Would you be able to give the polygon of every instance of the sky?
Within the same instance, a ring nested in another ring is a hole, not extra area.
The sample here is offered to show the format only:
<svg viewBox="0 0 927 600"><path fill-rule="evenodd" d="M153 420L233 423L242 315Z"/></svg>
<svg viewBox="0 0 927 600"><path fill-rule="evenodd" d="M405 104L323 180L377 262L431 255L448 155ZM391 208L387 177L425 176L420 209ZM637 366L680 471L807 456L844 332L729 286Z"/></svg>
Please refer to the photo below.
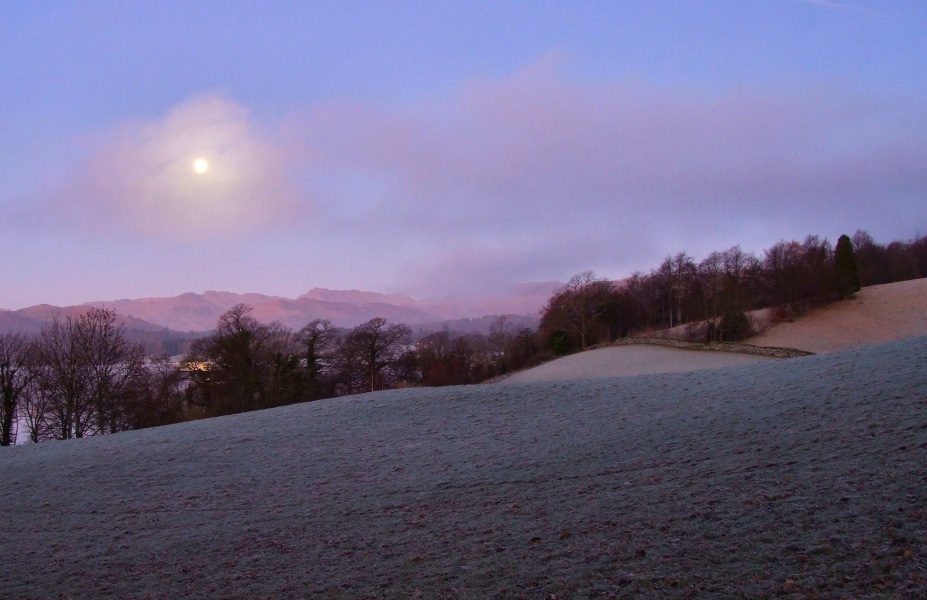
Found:
<svg viewBox="0 0 927 600"><path fill-rule="evenodd" d="M95 300L165 296L214 290L296 296L314 287L408 293L417 298L478 295L529 281L564 281L585 269L613 280L654 268L667 256L685 252L697 260L735 245L758 255L777 242L817 234L831 239L864 228L880 243L927 233L927 2L911 0L372 1L30 2L0 2L0 308L15 309L39 303L66 305ZM209 166L202 174L193 167L200 158Z"/></svg>

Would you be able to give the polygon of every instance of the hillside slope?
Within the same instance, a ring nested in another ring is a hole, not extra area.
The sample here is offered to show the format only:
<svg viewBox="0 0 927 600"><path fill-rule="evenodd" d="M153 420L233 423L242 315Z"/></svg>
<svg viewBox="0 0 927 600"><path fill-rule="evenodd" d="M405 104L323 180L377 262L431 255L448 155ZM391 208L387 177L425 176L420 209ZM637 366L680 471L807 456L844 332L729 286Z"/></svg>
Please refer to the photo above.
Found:
<svg viewBox="0 0 927 600"><path fill-rule="evenodd" d="M680 349L650 345L629 345L604 347L562 357L530 369L517 372L501 380L501 384L507 385L549 381L562 381L604 377L615 377L683 372L751 364L781 359L730 352L713 352Z"/></svg>
<svg viewBox="0 0 927 600"><path fill-rule="evenodd" d="M11 598L151 598L454 597L755 597L927 597L927 381L921 369L927 360L927 336L830 354L688 373L518 385L395 390L105 437L0 450L0 506L20 524L15 534L0 537L0 596Z"/></svg>
<svg viewBox="0 0 927 600"><path fill-rule="evenodd" d="M927 334L927 278L912 280L864 288L852 297L812 311L791 322L780 323L761 334L749 340L750 344L796 348L813 352L831 352L848 348L900 339Z"/></svg>

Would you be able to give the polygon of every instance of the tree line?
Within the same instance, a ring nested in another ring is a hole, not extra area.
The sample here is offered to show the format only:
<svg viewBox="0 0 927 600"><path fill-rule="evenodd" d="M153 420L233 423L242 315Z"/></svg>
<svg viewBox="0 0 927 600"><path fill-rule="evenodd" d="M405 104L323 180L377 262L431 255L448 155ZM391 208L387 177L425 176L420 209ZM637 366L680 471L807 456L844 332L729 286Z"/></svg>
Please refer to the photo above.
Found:
<svg viewBox="0 0 927 600"><path fill-rule="evenodd" d="M635 334L693 323L703 325L693 329L693 336L704 341L735 341L751 336L751 324L745 312L758 308L777 307L782 319L847 296L866 286L918 278L927 276L927 238L920 236L911 241L879 245L864 231L857 231L853 237L841 235L835 248L826 238L810 235L802 241L781 241L757 256L736 246L724 251L714 252L698 263L684 252L668 257L656 268L647 273L638 272L620 283L598 278L590 271L575 276L551 298L543 309L539 334L546 348L560 354L586 349L591 345Z"/></svg>
<svg viewBox="0 0 927 600"><path fill-rule="evenodd" d="M16 444L19 425L23 428L24 439L33 442L78 438L169 424L401 386L430 386L475 383L538 359L539 350L533 329L515 327L507 317L496 317L489 335L453 333L446 329L412 342L410 327L375 318L352 329L342 329L323 319L314 320L295 331L277 322L265 324L250 316L251 307L239 304L221 315L213 332L195 341L179 362L172 362L167 355L146 356L143 345L129 341L113 310L93 308L83 315L51 319L33 338L21 333L0 334L0 445Z"/></svg>
<svg viewBox="0 0 927 600"><path fill-rule="evenodd" d="M144 367L145 358L143 346L128 342L112 311L93 309L82 315L63 319L55 318L44 326L38 336L31 338L22 333L0 334L0 446L15 443L18 423L25 424L29 441L78 438L122 431L137 426L139 387L149 380L149 372Z"/></svg>

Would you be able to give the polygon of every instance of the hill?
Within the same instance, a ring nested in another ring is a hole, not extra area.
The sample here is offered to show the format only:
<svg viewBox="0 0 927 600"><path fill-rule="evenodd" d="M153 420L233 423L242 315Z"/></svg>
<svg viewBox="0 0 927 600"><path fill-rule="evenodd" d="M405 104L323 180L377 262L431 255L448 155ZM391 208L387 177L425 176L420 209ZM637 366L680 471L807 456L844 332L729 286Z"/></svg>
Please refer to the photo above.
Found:
<svg viewBox="0 0 927 600"><path fill-rule="evenodd" d="M927 334L927 279L914 280L865 288L851 298L810 311L791 322L784 322L769 326L768 321L772 311L766 309L752 313L750 318L766 330L747 341L750 345L798 349L816 353L829 352ZM643 345L606 347L564 357L525 371L514 374L503 380L506 384L679 372L739 365L780 359L728 352L709 352ZM684 325L657 333L658 337L686 339L690 325Z"/></svg>
<svg viewBox="0 0 927 600"><path fill-rule="evenodd" d="M853 347L927 334L927 278L923 278L889 284L866 287L852 297L812 311L790 322L780 323L748 341L752 344L766 346L791 347L818 353L835 351Z"/></svg>
<svg viewBox="0 0 927 600"><path fill-rule="evenodd" d="M686 373L526 384L395 390L91 439L0 449L0 506L20 524L2 540L1 594L13 598L489 597L925 597L927 593L927 380L921 368L927 358L927 336L828 354Z"/></svg>

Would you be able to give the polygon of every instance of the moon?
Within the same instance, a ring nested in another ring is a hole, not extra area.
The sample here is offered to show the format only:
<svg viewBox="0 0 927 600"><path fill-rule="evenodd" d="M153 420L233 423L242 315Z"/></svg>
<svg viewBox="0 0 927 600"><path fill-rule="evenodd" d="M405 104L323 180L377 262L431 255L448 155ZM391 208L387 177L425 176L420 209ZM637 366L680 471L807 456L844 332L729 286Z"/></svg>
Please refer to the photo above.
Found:
<svg viewBox="0 0 927 600"><path fill-rule="evenodd" d="M207 172L209 168L209 164L207 160L203 158L199 158L194 161L193 166L194 171L198 174L203 174Z"/></svg>

